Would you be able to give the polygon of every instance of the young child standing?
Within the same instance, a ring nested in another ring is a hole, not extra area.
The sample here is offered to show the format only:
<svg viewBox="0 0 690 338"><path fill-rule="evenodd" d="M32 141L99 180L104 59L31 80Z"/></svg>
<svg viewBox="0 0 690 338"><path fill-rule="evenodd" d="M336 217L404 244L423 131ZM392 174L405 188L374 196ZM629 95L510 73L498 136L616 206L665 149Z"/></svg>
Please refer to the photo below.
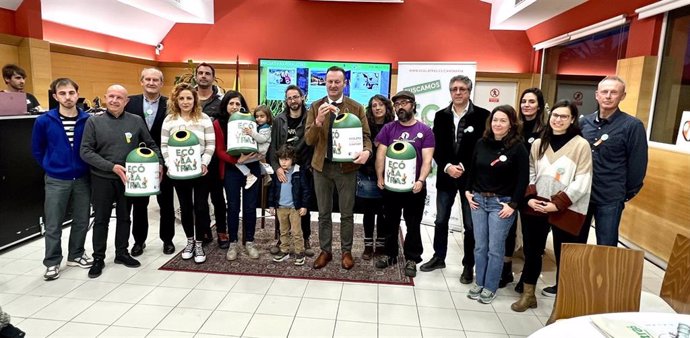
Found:
<svg viewBox="0 0 690 338"><path fill-rule="evenodd" d="M300 171L300 166L296 164L297 160L297 156L295 150L291 147L287 145L283 145L276 153L280 165L287 177L287 182L283 183L276 178L273 181L269 198L270 213L278 218L280 225L280 252L273 257L273 262L282 262L289 258L290 245L292 241L294 247L295 257L295 265L301 266L305 263L304 253L305 249L301 227L301 216L307 215L307 208L311 194L311 182Z"/></svg>
<svg viewBox="0 0 690 338"><path fill-rule="evenodd" d="M265 105L260 105L254 109L253 113L257 124L257 129L253 130L250 128L244 128L244 133L251 136L257 143L258 148L258 152L261 156L257 160L264 160L269 147L271 138L271 126L273 118L270 109ZM255 175L252 174L247 166L243 164L236 164L237 168L246 176L246 180L245 189L248 189L256 183L258 179Z"/></svg>

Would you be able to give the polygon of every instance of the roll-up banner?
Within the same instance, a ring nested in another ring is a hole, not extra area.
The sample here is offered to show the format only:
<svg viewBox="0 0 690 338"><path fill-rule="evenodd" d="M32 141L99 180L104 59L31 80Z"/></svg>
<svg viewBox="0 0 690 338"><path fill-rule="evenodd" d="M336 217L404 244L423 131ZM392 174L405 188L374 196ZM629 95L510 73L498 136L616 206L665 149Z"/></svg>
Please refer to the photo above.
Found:
<svg viewBox="0 0 690 338"><path fill-rule="evenodd" d="M476 71L476 62L398 62L397 91L408 90L415 94L417 106L417 119L432 127L436 112L448 106L451 101L449 89L449 82L452 77L458 75L464 75L468 77L475 83ZM427 179L427 198L422 223L433 225L436 217L436 177L437 167L433 162L432 172ZM462 231L462 221L459 196L456 196L456 200L453 206L449 223L450 230L457 231Z"/></svg>

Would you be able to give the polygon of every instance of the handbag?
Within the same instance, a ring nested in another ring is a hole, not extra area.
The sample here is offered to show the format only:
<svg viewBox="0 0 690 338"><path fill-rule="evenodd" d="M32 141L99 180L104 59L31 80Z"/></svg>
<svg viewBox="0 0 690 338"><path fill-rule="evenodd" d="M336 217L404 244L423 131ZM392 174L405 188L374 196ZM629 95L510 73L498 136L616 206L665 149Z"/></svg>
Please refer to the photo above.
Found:
<svg viewBox="0 0 690 338"><path fill-rule="evenodd" d="M378 188L377 183L377 178L374 176L369 176L362 173L358 172L356 178L357 182L356 189L356 197L363 198L372 199L381 198L383 197L381 189Z"/></svg>

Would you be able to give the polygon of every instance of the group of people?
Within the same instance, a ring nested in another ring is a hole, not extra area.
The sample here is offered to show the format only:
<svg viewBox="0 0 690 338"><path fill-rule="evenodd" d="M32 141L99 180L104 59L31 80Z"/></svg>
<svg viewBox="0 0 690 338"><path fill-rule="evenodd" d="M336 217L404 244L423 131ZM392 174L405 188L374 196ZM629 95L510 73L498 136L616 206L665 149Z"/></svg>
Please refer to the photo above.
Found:
<svg viewBox="0 0 690 338"><path fill-rule="evenodd" d="M642 122L617 108L625 93L625 83L615 75L600 81L596 94L599 111L582 117L574 101L557 101L548 113L542 92L537 88L526 89L521 95L519 112L507 104L488 111L470 101L473 82L461 74L449 81L451 104L436 113L433 128L416 119L416 94L403 90L389 99L379 94L371 98L366 108L343 94L346 83L345 70L333 65L325 75L327 95L306 107L304 93L297 85L286 86L284 111L274 117L265 105L252 110L258 128L241 131L258 142L258 152L233 156L226 151L230 116L251 111L241 93L231 90L224 93L214 83L215 69L205 62L196 67L195 84L176 84L169 98L162 95L163 75L159 69L145 68L141 73L142 94L130 96L122 85L112 85L105 91L106 112L92 117L76 107L79 87L72 79L58 78L50 86L58 107L37 118L33 133L33 155L45 171L46 280L58 279L62 259L61 226L69 205L73 220L66 265L89 268L89 278L100 277L104 266L109 221L113 205L116 210L115 263L134 268L140 265L136 258L145 251L148 231L148 197L125 197L126 155L142 143L158 155L160 168L160 237L165 255L175 253L173 190L177 195L187 242L180 256L200 264L206 261L204 246L213 241L209 197L213 205L217 243L231 262L244 252L252 259L260 258L260 249L254 243L256 212L262 174L273 171L268 202L281 237L270 251L276 263L293 258L295 265L305 265L305 257L316 255L310 245L310 206L317 202L320 252L313 262L313 269L322 269L334 259L332 214L335 191L340 214L340 266L349 271L356 263L352 253L355 201L363 207L364 249L360 257L366 261L378 256L374 265L381 270L398 264L400 216L407 228L403 249L405 275L415 277L423 254L420 226L427 196L426 181L436 161L436 215L432 258L419 267L424 272L445 268L448 243L448 224L456 194L460 195L464 236L462 284L474 283L466 296L488 305L501 287L512 281L511 257L514 250L518 217L521 221L526 265L515 289L523 295L511 308L517 312L536 307L535 290L548 233L552 229L557 263L562 242L586 242L592 218L596 221L597 244L616 245L623 204L641 189L647 162L647 144ZM197 136L201 150L201 177L183 180L167 177L169 141L174 132L183 128ZM411 192L385 190L385 158L389 147L398 141L407 142L416 152L416 171ZM361 121L363 149L347 163L333 160L333 126L337 113L350 113ZM85 253L84 245L89 219L89 205L94 206L93 258ZM556 294L556 285L543 289L543 294ZM238 234L241 210L243 244ZM130 225L135 244L129 249Z"/></svg>

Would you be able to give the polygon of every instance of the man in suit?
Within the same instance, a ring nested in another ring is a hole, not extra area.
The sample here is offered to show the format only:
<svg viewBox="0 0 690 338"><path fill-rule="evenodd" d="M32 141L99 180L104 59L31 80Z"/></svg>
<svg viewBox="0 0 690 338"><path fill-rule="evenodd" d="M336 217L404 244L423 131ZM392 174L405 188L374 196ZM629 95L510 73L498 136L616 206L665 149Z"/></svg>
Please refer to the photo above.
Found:
<svg viewBox="0 0 690 338"><path fill-rule="evenodd" d="M421 266L419 270L427 272L445 267L448 239L448 224L456 193L460 192L461 205L464 233L464 245L463 270L460 280L464 285L473 282L474 252L474 238L470 207L464 193L470 164L475 145L484 133L486 122L490 114L486 109L474 105L470 99L473 83L467 76L458 75L451 78L449 86L452 101L449 106L437 112L434 119L433 131L436 138L436 146L434 157L438 167L438 172L436 184L437 190L437 213L435 222L434 255L429 261Z"/></svg>
<svg viewBox="0 0 690 338"><path fill-rule="evenodd" d="M130 96L125 111L139 116L144 119L151 135L160 149L161 141L161 128L167 112L167 97L160 94L163 84L163 73L155 68L144 68L141 73L140 82L143 89L143 94ZM159 234L163 244L163 251L166 255L176 252L172 241L174 236L175 219L173 199L173 187L171 181L163 176L160 185L160 194L156 196L160 209L160 227ZM133 205L132 226L132 234L134 238L134 244L131 250L131 255L136 257L142 254L145 248L149 225L148 220L148 211L149 197L128 197Z"/></svg>

